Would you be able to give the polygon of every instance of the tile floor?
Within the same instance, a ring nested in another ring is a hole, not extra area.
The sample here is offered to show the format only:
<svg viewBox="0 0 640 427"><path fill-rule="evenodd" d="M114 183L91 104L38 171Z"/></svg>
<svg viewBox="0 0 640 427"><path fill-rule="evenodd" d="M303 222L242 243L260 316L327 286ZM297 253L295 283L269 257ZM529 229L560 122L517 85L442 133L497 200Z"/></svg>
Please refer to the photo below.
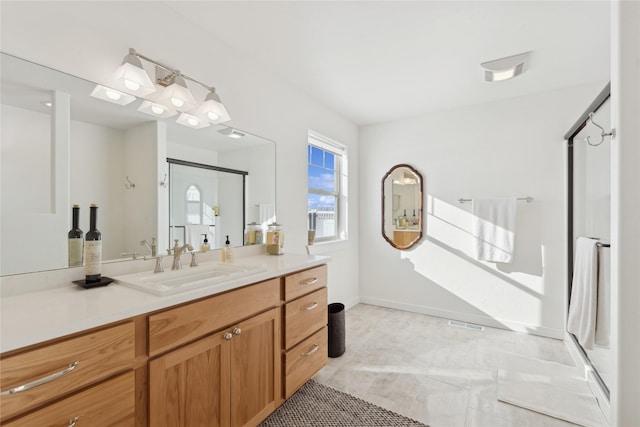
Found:
<svg viewBox="0 0 640 427"><path fill-rule="evenodd" d="M576 425L508 404L497 401L497 375L499 356L503 351L570 365L574 364L562 341L486 327L483 332L448 326L448 320L440 318L363 304L359 304L346 312L346 353L338 358L330 358L328 365L316 375L315 380L434 427L480 426L485 427L517 426L522 427L564 427Z"/></svg>

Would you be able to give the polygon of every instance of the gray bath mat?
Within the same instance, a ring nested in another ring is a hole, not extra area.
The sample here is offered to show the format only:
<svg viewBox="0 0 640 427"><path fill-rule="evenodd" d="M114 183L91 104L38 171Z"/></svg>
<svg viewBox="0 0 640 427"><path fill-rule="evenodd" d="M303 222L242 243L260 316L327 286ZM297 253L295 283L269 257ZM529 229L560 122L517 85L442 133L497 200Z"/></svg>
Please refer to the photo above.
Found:
<svg viewBox="0 0 640 427"><path fill-rule="evenodd" d="M386 427L429 427L424 424L342 392L310 380L278 409L259 425L259 427L365 427L371 426Z"/></svg>

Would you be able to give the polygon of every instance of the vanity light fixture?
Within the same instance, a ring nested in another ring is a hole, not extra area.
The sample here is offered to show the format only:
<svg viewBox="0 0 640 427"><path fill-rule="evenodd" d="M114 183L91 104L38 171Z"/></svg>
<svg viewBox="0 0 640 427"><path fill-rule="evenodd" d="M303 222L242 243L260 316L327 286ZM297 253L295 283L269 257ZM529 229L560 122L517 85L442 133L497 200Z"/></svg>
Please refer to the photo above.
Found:
<svg viewBox="0 0 640 427"><path fill-rule="evenodd" d="M520 75L524 70L525 61L531 52L525 52L519 54L495 60L484 62L480 64L484 72L484 80L488 82L493 82L507 80Z"/></svg>
<svg viewBox="0 0 640 427"><path fill-rule="evenodd" d="M199 117L183 112L176 121L176 123L195 129L205 128L210 126L210 123L208 121L200 119Z"/></svg>
<svg viewBox="0 0 640 427"><path fill-rule="evenodd" d="M145 100L137 110L158 117L165 118L182 113L177 122L193 128L201 128L206 127L213 123L221 123L231 120L229 115L216 92L214 87L206 85L174 69L145 56L130 48L122 63L115 72L112 88L98 85L91 95L101 99L119 104L126 105L136 99L135 95L143 97L159 90L159 95L153 94L151 100ZM200 106L196 107L197 103L191 90L187 85L187 80L207 90L207 94L204 101ZM143 60L155 65L155 83L149 76L143 65Z"/></svg>
<svg viewBox="0 0 640 427"><path fill-rule="evenodd" d="M135 96L122 92L118 91L118 90L100 85L97 85L90 95L96 98L110 102L120 105L127 105L132 102L136 100Z"/></svg>
<svg viewBox="0 0 640 427"><path fill-rule="evenodd" d="M125 56L122 63L114 73L114 86L118 89L126 91L139 96L144 96L156 91L156 88L144 68L140 59L135 50L130 48L129 54Z"/></svg>
<svg viewBox="0 0 640 427"><path fill-rule="evenodd" d="M174 116L178 113L176 110L168 108L166 106L146 100L145 99L137 110L156 117L165 118Z"/></svg>
<svg viewBox="0 0 640 427"><path fill-rule="evenodd" d="M237 139L241 138L245 136L245 133L242 132L230 127L218 130L218 132L222 134L231 138Z"/></svg>
<svg viewBox="0 0 640 427"><path fill-rule="evenodd" d="M401 178L393 180L393 184L404 185L414 185L418 183L416 178L412 174L408 173L406 171L402 174Z"/></svg>

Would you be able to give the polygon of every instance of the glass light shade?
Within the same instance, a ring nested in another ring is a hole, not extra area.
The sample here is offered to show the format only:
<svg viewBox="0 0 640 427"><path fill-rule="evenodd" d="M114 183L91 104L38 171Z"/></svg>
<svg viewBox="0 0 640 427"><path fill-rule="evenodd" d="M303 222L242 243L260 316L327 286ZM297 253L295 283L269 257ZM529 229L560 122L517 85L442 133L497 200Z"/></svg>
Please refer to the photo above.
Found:
<svg viewBox="0 0 640 427"><path fill-rule="evenodd" d="M193 115L182 112L176 122L176 123L195 129L199 129L211 126L209 122Z"/></svg>
<svg viewBox="0 0 640 427"><path fill-rule="evenodd" d="M144 96L156 91L156 88L152 81L143 67L140 59L136 56L132 54L128 54L124 59L121 66L114 72L114 84L117 88L139 96Z"/></svg>
<svg viewBox="0 0 640 427"><path fill-rule="evenodd" d="M137 99L135 96L119 91L118 90L100 85L97 85L92 92L91 96L99 99L120 105L127 105Z"/></svg>
<svg viewBox="0 0 640 427"><path fill-rule="evenodd" d="M244 137L245 135L244 133L236 129L229 127L228 128L224 128L217 131L222 134L231 138L238 139Z"/></svg>
<svg viewBox="0 0 640 427"><path fill-rule="evenodd" d="M146 100L145 99L137 110L156 117L165 118L171 117L177 114L177 111L169 108L163 105Z"/></svg>
<svg viewBox="0 0 640 427"><path fill-rule="evenodd" d="M187 111L195 108L196 102L191 92L187 87L185 79L179 74L173 78L173 82L167 87L164 90L158 101L163 104L182 111Z"/></svg>
<svg viewBox="0 0 640 427"><path fill-rule="evenodd" d="M488 61L480 64L484 71L484 80L488 82L492 82L506 80L510 79L519 75L524 71L524 64L529 55L529 51L524 53L491 61Z"/></svg>
<svg viewBox="0 0 640 427"><path fill-rule="evenodd" d="M230 120L230 117L225 107L221 102L219 96L214 92L216 91L211 91L206 97L204 102L201 105L196 111L199 116L206 117L209 122L214 123L222 123Z"/></svg>

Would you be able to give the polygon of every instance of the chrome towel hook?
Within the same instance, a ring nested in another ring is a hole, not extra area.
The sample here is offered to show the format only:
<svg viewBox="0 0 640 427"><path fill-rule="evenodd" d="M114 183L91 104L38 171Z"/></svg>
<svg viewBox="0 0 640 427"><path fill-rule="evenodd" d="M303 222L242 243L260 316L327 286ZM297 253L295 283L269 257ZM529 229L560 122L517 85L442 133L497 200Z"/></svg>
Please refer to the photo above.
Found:
<svg viewBox="0 0 640 427"><path fill-rule="evenodd" d="M590 122L595 126L600 129L601 132L600 137L600 141L597 143L592 143L590 140L590 136L586 136L585 139L588 144L592 146L598 146L603 143L606 136L610 136L612 139L615 138L615 129L611 129L611 131L609 132L605 132L604 128L596 123L593 119L594 112L590 112L586 123Z"/></svg>

